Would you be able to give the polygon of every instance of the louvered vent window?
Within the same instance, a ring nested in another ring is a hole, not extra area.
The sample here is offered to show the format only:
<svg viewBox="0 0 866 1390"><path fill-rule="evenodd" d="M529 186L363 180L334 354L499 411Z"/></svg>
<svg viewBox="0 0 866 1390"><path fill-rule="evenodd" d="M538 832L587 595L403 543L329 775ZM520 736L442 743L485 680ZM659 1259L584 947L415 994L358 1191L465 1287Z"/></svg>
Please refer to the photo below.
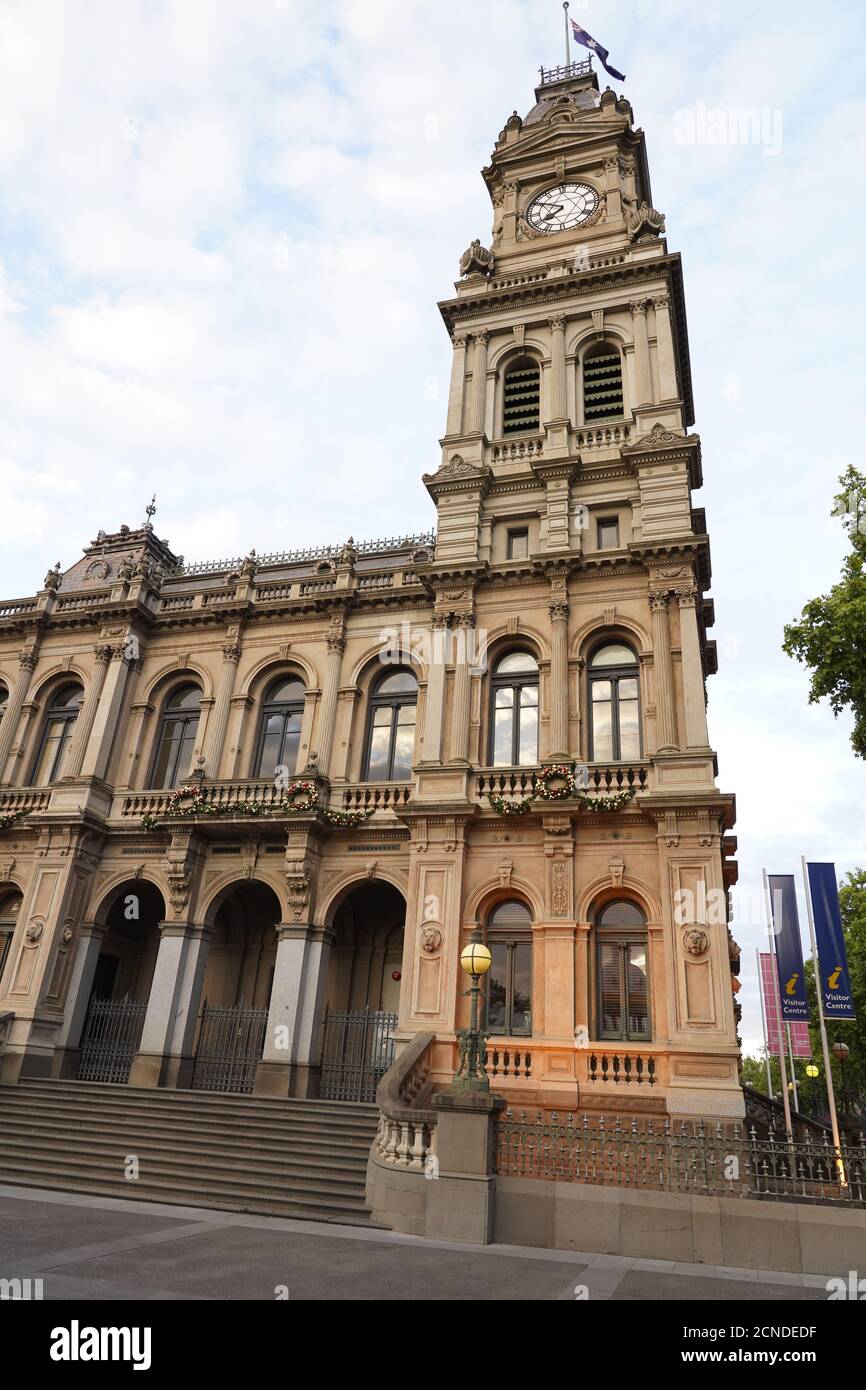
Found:
<svg viewBox="0 0 866 1390"><path fill-rule="evenodd" d="M504 381L503 431L505 436L521 433L538 432L540 428L540 367L532 358L523 357L516 360L507 370Z"/></svg>
<svg viewBox="0 0 866 1390"><path fill-rule="evenodd" d="M584 423L591 424L599 420L622 417L623 413L622 373L621 358L619 352L606 343L584 359Z"/></svg>

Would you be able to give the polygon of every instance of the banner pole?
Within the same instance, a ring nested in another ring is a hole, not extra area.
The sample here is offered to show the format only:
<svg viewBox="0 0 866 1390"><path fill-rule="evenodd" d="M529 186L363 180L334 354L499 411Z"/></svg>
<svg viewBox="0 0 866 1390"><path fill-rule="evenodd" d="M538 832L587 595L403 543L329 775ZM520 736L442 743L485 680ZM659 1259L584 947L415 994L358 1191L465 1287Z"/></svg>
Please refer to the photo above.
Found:
<svg viewBox="0 0 866 1390"><path fill-rule="evenodd" d="M815 981L819 1023L832 1134L837 1157L837 1167L841 1185L846 1188L848 1185L841 1153L840 1133L839 1129L823 1005L823 983L818 955L807 862L805 856L801 856L801 862L805 888L806 903Z"/></svg>
<svg viewBox="0 0 866 1390"><path fill-rule="evenodd" d="M763 979L760 962L760 951L756 949L756 963L758 975L759 995L761 1006L762 1024L765 1052L765 1059L767 1079L767 1091L768 1097L772 1098L772 1084L770 1054L765 1005Z"/></svg>
<svg viewBox="0 0 866 1390"><path fill-rule="evenodd" d="M790 1022L786 1020L785 1025L788 1047L788 1051L791 1069L792 1091L794 1099L794 1105L796 1113L799 1114L800 1110L799 1099L799 1084L797 1078L793 1052Z"/></svg>
<svg viewBox="0 0 866 1390"><path fill-rule="evenodd" d="M789 1098L787 1086L787 1071L784 1054L784 1042L782 1034L781 1001L781 990L779 990L779 1051L780 1075L786 1130L789 1143L793 1143L793 1134ZM762 869L765 898L765 907L767 918L768 939L773 962L774 974L778 986L778 969L776 961L775 941L773 931L773 921L770 898L767 871Z"/></svg>
<svg viewBox="0 0 866 1390"><path fill-rule="evenodd" d="M563 4L565 25L565 54L566 52L565 63L567 69L570 65L571 61L571 55L569 39L569 19L568 15L569 5L568 0Z"/></svg>

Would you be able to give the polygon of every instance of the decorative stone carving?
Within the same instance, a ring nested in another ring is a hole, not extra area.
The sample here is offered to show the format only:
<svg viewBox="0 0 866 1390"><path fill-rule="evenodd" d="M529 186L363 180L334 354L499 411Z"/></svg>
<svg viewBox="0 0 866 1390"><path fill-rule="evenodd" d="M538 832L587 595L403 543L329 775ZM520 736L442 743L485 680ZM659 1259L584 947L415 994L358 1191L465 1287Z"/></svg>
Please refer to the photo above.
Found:
<svg viewBox="0 0 866 1390"><path fill-rule="evenodd" d="M682 938L684 950L690 955L696 957L703 956L708 950L710 945L708 934L701 928L694 926L684 930Z"/></svg>
<svg viewBox="0 0 866 1390"><path fill-rule="evenodd" d="M667 429L660 423L656 423L648 434L635 441L632 447L636 448L657 447L670 444L683 444L685 440L683 435L675 433Z"/></svg>
<svg viewBox="0 0 866 1390"><path fill-rule="evenodd" d="M513 862L509 859L504 859L500 861L498 868L499 873L500 885L503 889L510 889L513 869Z"/></svg>
<svg viewBox="0 0 866 1390"><path fill-rule="evenodd" d="M62 576L60 568L60 561L58 561L53 569L49 570L43 582L43 588L51 592L56 592L60 587L62 580Z"/></svg>
<svg viewBox="0 0 866 1390"><path fill-rule="evenodd" d="M665 233L665 216L643 201L639 202L625 193L622 200L626 210L626 227L632 243L643 237L656 238Z"/></svg>
<svg viewBox="0 0 866 1390"><path fill-rule="evenodd" d="M553 864L552 879L551 906L553 916L559 917L567 915L568 906L568 863L564 860L559 860Z"/></svg>
<svg viewBox="0 0 866 1390"><path fill-rule="evenodd" d="M11 880L11 876L16 864L15 858L13 858L0 865L0 882L7 882Z"/></svg>
<svg viewBox="0 0 866 1390"><path fill-rule="evenodd" d="M253 580L258 569L258 560L255 549L253 547L244 559L241 566L241 575L249 580Z"/></svg>
<svg viewBox="0 0 866 1390"><path fill-rule="evenodd" d="M192 872L185 864L168 862L165 867L169 898L172 910L176 917L180 917L188 903L191 891L192 881Z"/></svg>
<svg viewBox="0 0 866 1390"><path fill-rule="evenodd" d="M612 887L622 890L625 867L624 860L620 857L614 857L609 862L609 870Z"/></svg>
<svg viewBox="0 0 866 1390"><path fill-rule="evenodd" d="M73 937L73 928L69 925L64 927L61 936L61 941L63 945L68 946Z"/></svg>
<svg viewBox="0 0 866 1390"><path fill-rule="evenodd" d="M427 924L421 928L420 937L422 950L427 954L433 954L441 948L443 940L443 935L441 930L436 926Z"/></svg>
<svg viewBox="0 0 866 1390"><path fill-rule="evenodd" d="M482 247L479 239L474 239L470 245L460 258L459 268L460 276L464 278L472 274L478 274L486 277L493 273L495 261L492 251Z"/></svg>
<svg viewBox="0 0 866 1390"><path fill-rule="evenodd" d="M305 864L296 862L291 862L286 864L285 875L288 893L289 910L293 920L297 922L303 920L310 898L310 879Z"/></svg>
<svg viewBox="0 0 866 1390"><path fill-rule="evenodd" d="M436 477L455 476L473 472L474 470L474 465L465 461L460 455L454 454L450 460L443 463L437 471Z"/></svg>
<svg viewBox="0 0 866 1390"><path fill-rule="evenodd" d="M32 672L37 663L37 653L31 649L26 649L18 654L18 661L22 669L26 669Z"/></svg>
<svg viewBox="0 0 866 1390"><path fill-rule="evenodd" d="M225 661L236 664L239 662L242 652L242 648L240 642L230 642L223 645L222 650Z"/></svg>
<svg viewBox="0 0 866 1390"><path fill-rule="evenodd" d="M349 536L348 540L342 548L339 558L339 564L342 566L352 566L357 558L357 550L352 536Z"/></svg>
<svg viewBox="0 0 866 1390"><path fill-rule="evenodd" d="M567 620L569 613L569 606L568 602L561 600L549 602L548 609L551 620Z"/></svg>
<svg viewBox="0 0 866 1390"><path fill-rule="evenodd" d="M25 934L25 940L27 945L34 946L38 944L42 937L44 932L44 922L36 920L28 925Z"/></svg>

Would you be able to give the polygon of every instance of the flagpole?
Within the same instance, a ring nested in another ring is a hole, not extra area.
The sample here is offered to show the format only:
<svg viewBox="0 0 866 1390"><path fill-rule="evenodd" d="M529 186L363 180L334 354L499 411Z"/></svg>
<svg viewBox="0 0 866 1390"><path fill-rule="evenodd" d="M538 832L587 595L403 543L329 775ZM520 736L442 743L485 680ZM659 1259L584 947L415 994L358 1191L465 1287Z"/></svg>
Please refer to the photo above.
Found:
<svg viewBox="0 0 866 1390"><path fill-rule="evenodd" d="M790 1022L786 1020L785 1025L788 1047L788 1051L792 1076L792 1086L795 1111L799 1114L800 1109L799 1102L799 1085L797 1079L793 1052ZM781 993L780 995L780 1006L781 1004Z"/></svg>
<svg viewBox="0 0 866 1390"><path fill-rule="evenodd" d="M836 1106L823 1004L823 983L818 955L807 862L804 855L801 860L805 889L806 902L816 990L819 1024L825 1070L827 1092L834 1146L837 1154L837 1167L842 1187L848 1186L841 1154L840 1136Z"/></svg>
<svg viewBox="0 0 866 1390"><path fill-rule="evenodd" d="M759 995L761 1006L763 1036L764 1038L766 1071L767 1075L768 1096L772 1099L772 1084L769 1043L766 1015L763 978L760 963L760 951L756 950L756 962L758 975Z"/></svg>
<svg viewBox="0 0 866 1390"><path fill-rule="evenodd" d="M566 55L565 64L567 69L570 65L571 61L571 55L569 37L569 19L568 15L569 5L568 0L563 3L565 28L565 49Z"/></svg>
<svg viewBox="0 0 866 1390"><path fill-rule="evenodd" d="M784 1054L784 1042L782 1034L781 999L781 990L778 985L778 971L773 930L773 921L767 871L762 869L763 877L768 936L779 997L779 1051L780 1075L786 1130L789 1142L793 1144L793 1135L787 1083L787 1073Z"/></svg>

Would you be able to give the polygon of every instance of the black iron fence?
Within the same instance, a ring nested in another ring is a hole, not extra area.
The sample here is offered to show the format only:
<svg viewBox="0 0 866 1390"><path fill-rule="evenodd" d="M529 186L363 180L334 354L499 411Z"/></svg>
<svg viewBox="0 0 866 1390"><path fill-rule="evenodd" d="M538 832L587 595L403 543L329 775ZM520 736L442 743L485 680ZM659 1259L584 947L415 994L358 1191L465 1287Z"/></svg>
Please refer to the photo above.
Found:
<svg viewBox="0 0 866 1390"><path fill-rule="evenodd" d="M502 1175L694 1194L866 1205L866 1144L862 1135L855 1141L845 1139L837 1152L827 1136L790 1141L773 1130L767 1139L758 1139L754 1128L747 1132L740 1125L708 1126L704 1122L622 1123L597 1117L537 1113L536 1119L507 1110L497 1124L495 1170Z"/></svg>
<svg viewBox="0 0 866 1390"><path fill-rule="evenodd" d="M323 1028L323 1044L320 1080L320 1098L373 1103L379 1082L394 1061L397 1014L366 1009L361 1011L339 1012L326 1011Z"/></svg>
<svg viewBox="0 0 866 1390"><path fill-rule="evenodd" d="M262 1057L268 1014L267 1009L249 1007L241 1003L235 1006L212 1006L205 1002L201 1011L191 1087L195 1089L223 1092L251 1093L253 1088L257 1066Z"/></svg>
<svg viewBox="0 0 866 1390"><path fill-rule="evenodd" d="M120 1000L94 998L90 1001L82 1034L77 1076L79 1080L125 1084L128 1080L133 1060L139 1048L147 1007L146 1003L135 1002L127 997Z"/></svg>

